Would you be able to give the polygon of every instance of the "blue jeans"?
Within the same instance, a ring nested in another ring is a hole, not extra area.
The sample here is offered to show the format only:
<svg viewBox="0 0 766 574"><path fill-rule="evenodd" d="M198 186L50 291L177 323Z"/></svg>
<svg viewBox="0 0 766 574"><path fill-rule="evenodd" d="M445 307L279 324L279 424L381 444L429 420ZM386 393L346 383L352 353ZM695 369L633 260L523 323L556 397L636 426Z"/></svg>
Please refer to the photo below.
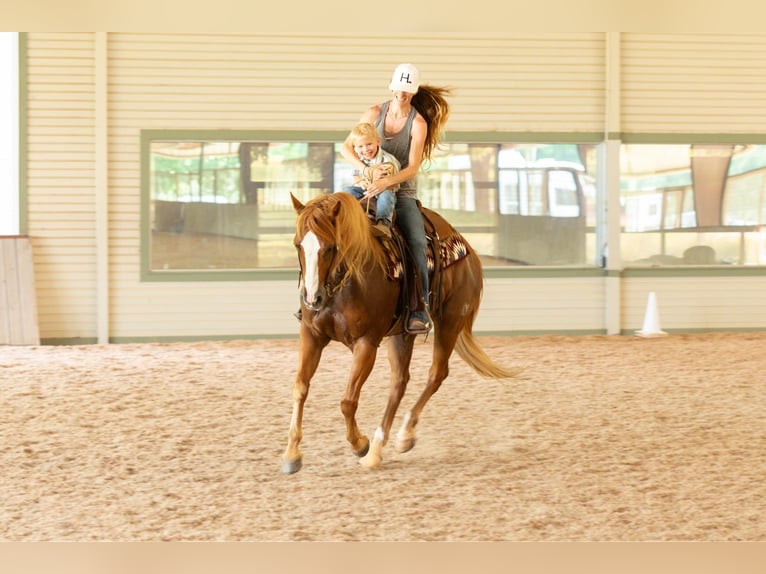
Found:
<svg viewBox="0 0 766 574"><path fill-rule="evenodd" d="M396 203L396 216L397 224L405 239L411 251L414 262L420 276L423 291L422 295L425 301L429 301L429 283L427 263L427 243L425 229L421 213L415 198L399 197Z"/></svg>
<svg viewBox="0 0 766 574"><path fill-rule="evenodd" d="M376 196L377 203L376 212L376 219L384 219L390 224L392 220L394 209L396 202L396 196L391 190L385 190ZM347 186L342 189L343 192L350 193L360 200L366 191L364 189L358 186Z"/></svg>

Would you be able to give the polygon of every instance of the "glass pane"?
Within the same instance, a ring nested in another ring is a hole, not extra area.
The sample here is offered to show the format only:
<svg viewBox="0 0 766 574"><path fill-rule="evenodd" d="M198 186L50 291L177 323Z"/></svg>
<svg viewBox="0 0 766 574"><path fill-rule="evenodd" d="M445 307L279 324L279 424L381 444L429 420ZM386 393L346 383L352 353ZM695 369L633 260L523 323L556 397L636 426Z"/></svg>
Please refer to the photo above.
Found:
<svg viewBox="0 0 766 574"><path fill-rule="evenodd" d="M419 192L423 204L440 212L463 234L481 255L485 266L532 265L585 265L595 261L594 209L596 161L595 146L570 144L450 144L442 146L433 159L431 167L420 175Z"/></svg>
<svg viewBox="0 0 766 574"><path fill-rule="evenodd" d="M551 215L555 217L581 217L581 200L579 193L577 178L577 174L573 171L555 170L548 171L548 178L549 202Z"/></svg>
<svg viewBox="0 0 766 574"><path fill-rule="evenodd" d="M681 206L682 190L668 190L664 195L664 219L662 227L664 229L672 229L680 227Z"/></svg>
<svg viewBox="0 0 766 574"><path fill-rule="evenodd" d="M632 144L621 146L621 183L622 229L621 242L622 258L626 265L762 264L760 228L766 221L764 206L766 162L766 147L757 145L701 144L679 144L665 145Z"/></svg>
<svg viewBox="0 0 766 574"><path fill-rule="evenodd" d="M297 261L293 241L295 216L290 198L291 192L304 202L321 193L329 193L352 182L352 166L340 156L341 142L193 141L153 141L149 150L149 263L151 272L241 270L295 268ZM453 143L442 145L419 175L419 197L424 205L437 211L461 231L480 254L486 266L533 265L581 265L595 262L594 208L596 163L595 145L559 144L486 144Z"/></svg>
<svg viewBox="0 0 766 574"><path fill-rule="evenodd" d="M304 202L318 193L329 192L332 187L334 149L332 143L278 142L156 142L151 144L151 270L220 270L294 267L295 253L292 243L295 216L290 199L291 192Z"/></svg>

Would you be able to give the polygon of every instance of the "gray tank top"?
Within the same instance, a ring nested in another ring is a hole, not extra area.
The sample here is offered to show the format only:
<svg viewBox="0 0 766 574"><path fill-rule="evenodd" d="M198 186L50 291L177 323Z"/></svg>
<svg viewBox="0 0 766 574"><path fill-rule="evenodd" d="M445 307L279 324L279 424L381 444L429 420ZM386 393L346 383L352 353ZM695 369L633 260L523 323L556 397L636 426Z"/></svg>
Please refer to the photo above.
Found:
<svg viewBox="0 0 766 574"><path fill-rule="evenodd" d="M386 101L381 106L380 114L375 123L375 126L381 139L381 148L396 157L399 162L402 170L408 166L411 137L411 127L417 112L413 106L403 127L398 133L391 137L386 137L384 130L385 119L390 102ZM401 183L397 196L415 198L417 197L417 176Z"/></svg>

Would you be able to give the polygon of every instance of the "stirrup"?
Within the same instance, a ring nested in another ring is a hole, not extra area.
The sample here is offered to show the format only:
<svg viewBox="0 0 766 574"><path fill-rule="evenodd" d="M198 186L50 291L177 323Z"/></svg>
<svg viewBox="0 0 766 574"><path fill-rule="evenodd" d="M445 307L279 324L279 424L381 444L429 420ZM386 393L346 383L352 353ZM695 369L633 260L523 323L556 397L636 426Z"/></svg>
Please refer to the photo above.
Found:
<svg viewBox="0 0 766 574"><path fill-rule="evenodd" d="M411 319L406 329L407 333L415 335L430 333L431 327L430 323L425 323L419 319Z"/></svg>
<svg viewBox="0 0 766 574"><path fill-rule="evenodd" d="M420 311L426 315L426 321L412 315L416 312L410 313L408 320L406 330L408 334L427 334L432 329L432 323L428 317L428 311Z"/></svg>

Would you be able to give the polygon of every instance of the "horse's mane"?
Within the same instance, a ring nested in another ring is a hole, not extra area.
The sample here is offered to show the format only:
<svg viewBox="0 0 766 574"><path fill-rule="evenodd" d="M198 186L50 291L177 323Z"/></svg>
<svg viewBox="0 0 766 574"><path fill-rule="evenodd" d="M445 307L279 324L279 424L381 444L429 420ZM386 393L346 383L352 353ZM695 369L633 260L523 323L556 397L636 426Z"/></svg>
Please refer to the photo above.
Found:
<svg viewBox="0 0 766 574"><path fill-rule="evenodd" d="M365 283L369 272L377 266L385 272L386 266L385 255L377 240L373 236L369 220L358 200L348 193L332 193L319 196L309 201L299 215L297 221L297 228L303 232L312 231L316 234L320 242L326 245L336 245L338 252L338 264L344 264L347 273L361 285Z"/></svg>

